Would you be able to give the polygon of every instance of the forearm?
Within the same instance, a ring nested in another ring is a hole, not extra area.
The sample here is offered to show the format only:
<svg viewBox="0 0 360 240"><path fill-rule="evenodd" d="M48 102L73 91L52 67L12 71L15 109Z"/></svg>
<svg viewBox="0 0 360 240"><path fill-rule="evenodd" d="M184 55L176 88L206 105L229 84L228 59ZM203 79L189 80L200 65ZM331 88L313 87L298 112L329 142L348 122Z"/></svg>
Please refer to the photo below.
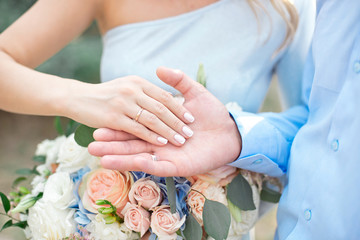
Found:
<svg viewBox="0 0 360 240"><path fill-rule="evenodd" d="M70 111L68 102L70 102L71 94L72 89L81 83L74 80L66 79L51 75L42 73L26 67L18 63L5 53L0 51L0 108L4 110L17 113L39 115L53 116L58 115L70 117Z"/></svg>

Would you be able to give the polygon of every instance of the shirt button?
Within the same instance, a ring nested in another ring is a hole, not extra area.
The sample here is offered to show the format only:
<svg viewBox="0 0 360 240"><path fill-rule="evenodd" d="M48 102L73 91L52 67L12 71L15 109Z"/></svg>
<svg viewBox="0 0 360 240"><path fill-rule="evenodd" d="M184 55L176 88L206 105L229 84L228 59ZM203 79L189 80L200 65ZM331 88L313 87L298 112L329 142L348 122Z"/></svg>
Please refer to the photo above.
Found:
<svg viewBox="0 0 360 240"><path fill-rule="evenodd" d="M254 161L253 160L252 164L255 165L262 163L264 161L262 159L258 159Z"/></svg>
<svg viewBox="0 0 360 240"><path fill-rule="evenodd" d="M336 152L337 150L338 152L339 146L339 141L336 139L332 141L331 145L331 149Z"/></svg>
<svg viewBox="0 0 360 240"><path fill-rule="evenodd" d="M354 67L355 74L356 73L360 73L360 61L356 61L354 64L353 68Z"/></svg>
<svg viewBox="0 0 360 240"><path fill-rule="evenodd" d="M304 217L306 221L310 221L312 216L312 213L310 209L308 209L304 211Z"/></svg>

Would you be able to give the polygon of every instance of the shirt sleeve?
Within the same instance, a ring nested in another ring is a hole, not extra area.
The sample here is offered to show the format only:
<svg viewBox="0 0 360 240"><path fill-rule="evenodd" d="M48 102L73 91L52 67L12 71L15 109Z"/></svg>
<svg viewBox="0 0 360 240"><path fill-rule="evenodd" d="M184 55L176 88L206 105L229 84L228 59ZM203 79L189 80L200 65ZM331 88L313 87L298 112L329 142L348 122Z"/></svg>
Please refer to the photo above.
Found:
<svg viewBox="0 0 360 240"><path fill-rule="evenodd" d="M302 5L299 9L299 23L298 28L293 40L281 57L275 69L278 78L279 86L287 110L281 113L264 113L258 114L243 112L235 108L229 110L238 127L242 140L242 149L239 158L230 164L230 165L240 168L267 174L271 176L282 176L287 170L287 166L292 142L297 132L307 120L308 114L308 109L307 105L313 77L313 69L312 64L307 64L304 70L304 63L311 61L311 51L308 55L308 61L306 57L311 40L315 22L315 5L314 1L307 0L305 1L300 1Z"/></svg>

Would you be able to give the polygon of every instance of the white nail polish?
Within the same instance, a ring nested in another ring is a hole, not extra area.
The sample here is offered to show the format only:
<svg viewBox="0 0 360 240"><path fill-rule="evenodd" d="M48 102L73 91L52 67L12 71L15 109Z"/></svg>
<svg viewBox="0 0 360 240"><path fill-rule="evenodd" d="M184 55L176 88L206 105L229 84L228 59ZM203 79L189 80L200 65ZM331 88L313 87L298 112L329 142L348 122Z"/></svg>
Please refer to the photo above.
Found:
<svg viewBox="0 0 360 240"><path fill-rule="evenodd" d="M186 126L185 125L182 129L185 135L189 137L191 137L193 135L193 131L188 127Z"/></svg>
<svg viewBox="0 0 360 240"><path fill-rule="evenodd" d="M159 142L165 145L166 143L167 145L168 140L162 137L159 137L157 138L158 142Z"/></svg>
<svg viewBox="0 0 360 240"><path fill-rule="evenodd" d="M194 118L190 113L185 113L184 116L184 118L188 121L192 123L195 119Z"/></svg>
<svg viewBox="0 0 360 240"><path fill-rule="evenodd" d="M178 134L177 133L174 137L177 142L181 144L184 144L185 142L185 138Z"/></svg>

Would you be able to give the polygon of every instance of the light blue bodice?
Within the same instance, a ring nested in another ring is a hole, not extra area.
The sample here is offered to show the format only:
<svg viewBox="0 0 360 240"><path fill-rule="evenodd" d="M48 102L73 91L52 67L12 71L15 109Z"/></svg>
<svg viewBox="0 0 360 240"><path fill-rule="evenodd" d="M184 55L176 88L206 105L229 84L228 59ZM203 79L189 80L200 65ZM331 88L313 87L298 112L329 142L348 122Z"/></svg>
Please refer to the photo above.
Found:
<svg viewBox="0 0 360 240"><path fill-rule="evenodd" d="M301 75L307 44L303 44L300 35L309 33L299 33L294 42L290 46L275 57L271 57L283 42L286 30L284 21L268 2L264 3L269 15L258 9L258 20L246 0L221 0L202 8L191 12L168 18L118 26L108 31L103 37L103 54L101 64L101 76L102 82L129 75L138 75L171 92L175 93L174 89L170 88L159 80L155 73L157 66L165 66L180 69L195 80L199 64L203 62L207 78L207 88L224 103L235 101L247 111L256 112L260 107L267 92L273 72L278 70L280 83L284 91L285 100L291 105L298 103L300 99L299 87Z"/></svg>

